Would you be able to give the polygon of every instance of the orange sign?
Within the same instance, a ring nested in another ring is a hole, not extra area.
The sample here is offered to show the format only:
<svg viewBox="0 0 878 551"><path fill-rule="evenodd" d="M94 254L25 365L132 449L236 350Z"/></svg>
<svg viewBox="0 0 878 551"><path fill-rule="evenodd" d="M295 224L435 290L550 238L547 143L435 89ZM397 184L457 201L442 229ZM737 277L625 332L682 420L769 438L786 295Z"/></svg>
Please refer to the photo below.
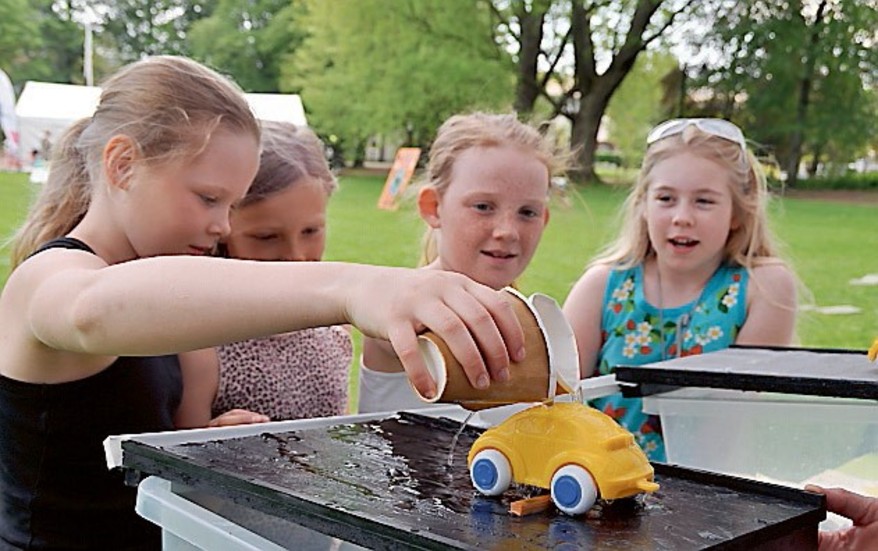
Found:
<svg viewBox="0 0 878 551"><path fill-rule="evenodd" d="M411 179L420 156L420 148L399 148L396 154L394 162L389 172L381 195L378 202L378 207L387 210L394 210L398 207L397 200L402 194Z"/></svg>

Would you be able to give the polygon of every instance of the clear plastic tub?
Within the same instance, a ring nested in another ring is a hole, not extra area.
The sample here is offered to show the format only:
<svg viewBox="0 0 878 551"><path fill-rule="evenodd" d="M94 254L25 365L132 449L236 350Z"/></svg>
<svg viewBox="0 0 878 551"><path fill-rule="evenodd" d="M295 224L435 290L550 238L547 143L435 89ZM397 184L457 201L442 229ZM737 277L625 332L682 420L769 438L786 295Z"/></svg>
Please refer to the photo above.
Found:
<svg viewBox="0 0 878 551"><path fill-rule="evenodd" d="M155 476L150 476L142 481L138 487L136 510L139 515L162 528L162 538L163 550L184 551L206 549L222 549L230 551L281 551L283 548L195 504L173 492L171 482Z"/></svg>
<svg viewBox="0 0 878 551"><path fill-rule="evenodd" d="M661 417L668 462L701 469L800 486L825 473L844 469L845 465L856 463L858 476L866 480L878 481L878 401L753 392L719 389L685 388L676 391L644 397L644 411Z"/></svg>

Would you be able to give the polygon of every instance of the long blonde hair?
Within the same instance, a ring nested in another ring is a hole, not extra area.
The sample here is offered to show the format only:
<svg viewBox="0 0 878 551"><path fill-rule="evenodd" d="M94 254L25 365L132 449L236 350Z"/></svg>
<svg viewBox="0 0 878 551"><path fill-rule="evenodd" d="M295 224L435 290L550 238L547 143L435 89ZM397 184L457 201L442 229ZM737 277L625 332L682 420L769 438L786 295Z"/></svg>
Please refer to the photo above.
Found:
<svg viewBox="0 0 878 551"><path fill-rule="evenodd" d="M154 166L197 155L206 147L212 132L219 128L252 134L258 142L259 127L240 88L223 76L192 60L173 56L159 56L139 61L122 68L104 84L98 107L92 117L79 120L65 132L53 150L49 176L23 224L12 238L11 266L17 267L44 242L66 235L81 221L90 204L93 186L102 180L103 149L112 136L123 134L135 141L144 163Z"/></svg>
<svg viewBox="0 0 878 551"><path fill-rule="evenodd" d="M536 128L522 122L513 114L495 114L480 112L454 115L442 124L430 149L427 167L419 187L433 187L441 197L450 184L455 161L463 151L476 147L494 147L510 145L532 153L549 171L550 191L553 186L552 179L562 173L567 168L569 156L559 151L551 138L544 135ZM433 262L438 256L438 247L437 238L433 229L428 226L422 240L422 249L419 266L425 266Z"/></svg>
<svg viewBox="0 0 878 551"><path fill-rule="evenodd" d="M768 193L765 175L759 163L749 150L744 150L740 144L703 132L694 125L689 125L682 132L656 141L647 150L637 181L625 201L621 213L621 231L617 239L604 249L589 263L589 267L599 264L611 264L623 269L640 264L655 253L648 237L647 223L644 217L645 204L653 170L659 162L686 152L716 163L725 169L729 177L734 219L740 223L731 232L724 247L723 262L742 266L748 269L770 262L779 262L777 241L768 227L767 214Z"/></svg>

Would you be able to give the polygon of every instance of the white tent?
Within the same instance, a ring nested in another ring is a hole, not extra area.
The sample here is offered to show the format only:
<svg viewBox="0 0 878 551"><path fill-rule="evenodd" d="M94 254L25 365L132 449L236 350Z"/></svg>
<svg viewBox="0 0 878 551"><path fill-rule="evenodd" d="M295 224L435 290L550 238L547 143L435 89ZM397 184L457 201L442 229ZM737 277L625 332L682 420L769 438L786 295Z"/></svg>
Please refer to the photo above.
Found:
<svg viewBox="0 0 878 551"><path fill-rule="evenodd" d="M289 122L299 126L307 126L306 117L300 96L293 94L249 93L245 95L256 117L261 120L280 122Z"/></svg>
<svg viewBox="0 0 878 551"><path fill-rule="evenodd" d="M26 158L33 149L40 149L40 143L46 131L50 132L52 141L57 140L66 128L78 119L92 115L98 104L101 90L96 87L28 81L18 99L15 111L18 117L19 131L20 135L19 146L22 158ZM300 96L292 94L245 94L255 115L262 120L289 122L301 126L308 126Z"/></svg>
<svg viewBox="0 0 878 551"><path fill-rule="evenodd" d="M101 88L75 85L27 81L18 99L15 110L18 119L19 133L19 155L24 160L28 160L31 150L41 150L40 143L47 131L50 133L50 139L53 143L58 139L65 129L78 119L91 116L97 107Z"/></svg>

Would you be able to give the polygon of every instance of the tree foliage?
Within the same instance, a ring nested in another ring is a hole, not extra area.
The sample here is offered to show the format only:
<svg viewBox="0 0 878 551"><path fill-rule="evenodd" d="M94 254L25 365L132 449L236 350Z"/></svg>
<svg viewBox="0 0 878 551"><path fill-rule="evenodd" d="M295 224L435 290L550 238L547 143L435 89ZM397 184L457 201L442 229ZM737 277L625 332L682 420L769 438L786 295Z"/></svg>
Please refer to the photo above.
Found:
<svg viewBox="0 0 878 551"><path fill-rule="evenodd" d="M678 60L667 51L648 51L638 58L628 77L624 80L610 101L607 110L612 141L627 166L638 166L644 153L647 133L656 124L668 117L668 112L662 102L665 91L662 82L670 75L677 73Z"/></svg>
<svg viewBox="0 0 878 551"><path fill-rule="evenodd" d="M466 0L400 0L389 4L380 0L337 0L332 2L309 1L303 24L308 37L284 68L282 83L285 90L300 91L314 127L325 133L343 136L351 143L362 143L368 136L378 133L389 134L407 129L406 141L427 144L440 123L453 113L480 108L508 108L511 102L513 83L510 59L499 50L493 39L493 22L487 6Z"/></svg>
<svg viewBox="0 0 878 551"><path fill-rule="evenodd" d="M0 62L18 87L28 80L41 80L65 83L80 83L84 81L82 68L83 30L74 20L78 5L75 1L60 2L55 0L0 0L4 7L0 12L9 14L0 19L0 50L5 54Z"/></svg>
<svg viewBox="0 0 878 551"><path fill-rule="evenodd" d="M36 22L36 10L29 4L28 0L0 0L0 14L4 14L0 19L0 52L5 53L0 60L0 67L6 71L11 71L12 67L21 64L27 56L28 47L32 47L39 37Z"/></svg>
<svg viewBox="0 0 878 551"><path fill-rule="evenodd" d="M878 3L873 0L847 0L843 2L813 1L748 0L736 3L716 26L704 47L722 53L716 66L704 66L699 73L699 83L711 93L711 102L719 114L736 119L745 125L750 138L774 151L794 183L803 152L811 158L813 168L821 160L832 163L848 160L875 141L878 130L874 86L878 76L878 51L875 47L875 30L878 26Z"/></svg>
<svg viewBox="0 0 878 551"><path fill-rule="evenodd" d="M215 2L204 0L117 0L101 3L106 10L106 18L103 25L103 35L105 40L111 42L118 54L120 60L125 63L137 60L147 56L163 54L188 55L187 30L197 20L210 15Z"/></svg>
<svg viewBox="0 0 878 551"><path fill-rule="evenodd" d="M192 56L221 71L233 75L236 81L246 90L254 92L278 92L281 66L288 55L301 43L304 34L296 24L298 8L296 3L286 0L256 0L245 2L238 0L219 0L211 16L195 21L188 34Z"/></svg>

